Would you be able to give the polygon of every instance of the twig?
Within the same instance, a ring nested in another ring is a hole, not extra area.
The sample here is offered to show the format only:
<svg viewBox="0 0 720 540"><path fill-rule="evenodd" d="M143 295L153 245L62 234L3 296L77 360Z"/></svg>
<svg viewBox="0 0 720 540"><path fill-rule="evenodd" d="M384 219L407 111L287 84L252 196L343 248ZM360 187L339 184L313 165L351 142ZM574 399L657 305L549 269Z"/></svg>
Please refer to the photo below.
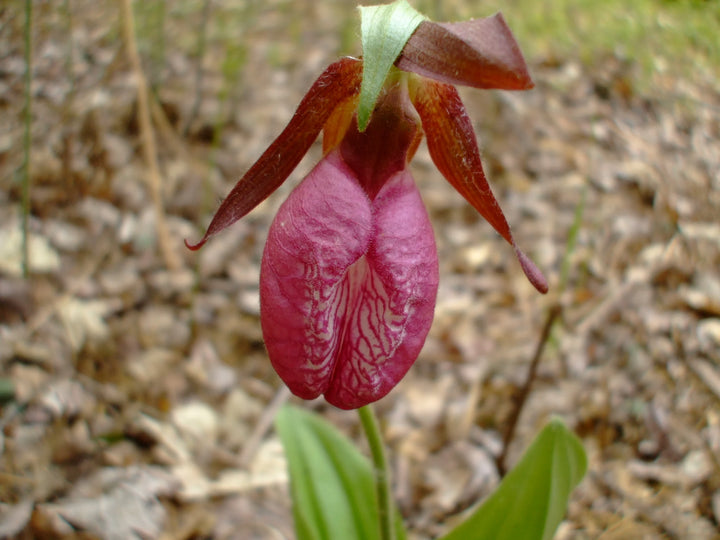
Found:
<svg viewBox="0 0 720 540"><path fill-rule="evenodd" d="M162 142L165 147L169 146L171 151L177 156L187 155L187 151L180 138L171 124L161 105L154 96L150 96L150 104L151 116L156 126Z"/></svg>
<svg viewBox="0 0 720 540"><path fill-rule="evenodd" d="M239 460L241 467L248 467L252 461L259 447L262 440L271 427L277 412L287 400L290 396L290 392L286 385L282 385L256 424L254 430L243 447Z"/></svg>
<svg viewBox="0 0 720 540"><path fill-rule="evenodd" d="M23 173L22 182L22 270L25 278L29 276L30 265L29 254L29 224L30 202L30 167L31 151L32 97L31 93L32 71L32 0L25 0L25 9L24 39L25 43L25 94L24 117L24 136L23 140L24 154L22 169Z"/></svg>
<svg viewBox="0 0 720 540"><path fill-rule="evenodd" d="M710 362L705 361L698 358L686 359L688 365L692 371L697 377L699 381L707 387L714 395L716 399L720 400L720 376L717 371Z"/></svg>
<svg viewBox="0 0 720 540"><path fill-rule="evenodd" d="M661 506L655 507L635 496L621 485L610 478L610 475L603 475L591 470L588 476L602 489L619 498L623 503L633 509L640 516L660 529L663 538L678 539L686 537L681 523L678 523L675 515L663 510Z"/></svg>
<svg viewBox="0 0 720 540"><path fill-rule="evenodd" d="M533 381L536 377L537 371L545 346L549 339L552 327L556 318L558 317L561 311L561 305L555 304L549 310L533 357L529 367L526 379L516 403L516 405L508 421L508 427L503 440L503 446L502 451L496 461L499 473L504 476L505 472L505 462L510 444L513 440L519 418L530 392Z"/></svg>
<svg viewBox="0 0 720 540"><path fill-rule="evenodd" d="M171 270L176 270L180 268L180 260L177 254L171 247L170 238L166 223L161 190L161 178L157 158L155 137L150 117L150 112L147 82L143 72L135 40L134 20L131 0L121 0L123 39L127 54L136 79L138 99L138 120L140 128L143 152L148 170L148 185L156 216L156 230L158 245L166 267Z"/></svg>

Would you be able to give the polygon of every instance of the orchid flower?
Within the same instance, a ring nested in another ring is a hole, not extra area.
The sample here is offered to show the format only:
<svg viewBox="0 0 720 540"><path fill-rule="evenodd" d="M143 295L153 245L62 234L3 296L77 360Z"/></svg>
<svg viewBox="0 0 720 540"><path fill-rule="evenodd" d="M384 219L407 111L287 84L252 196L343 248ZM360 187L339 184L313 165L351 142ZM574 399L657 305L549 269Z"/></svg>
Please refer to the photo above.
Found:
<svg viewBox="0 0 720 540"><path fill-rule="evenodd" d="M400 381L417 358L431 326L439 281L437 251L431 225L408 165L424 134L431 157L445 179L512 245L527 279L543 294L548 286L540 271L516 245L507 222L485 178L472 123L453 84L512 90L533 88L525 61L502 15L456 23L435 23L424 19L402 0L389 5L363 9L363 59L344 58L330 65L307 92L286 128L236 185L222 203L201 240L188 248L199 249L209 238L243 217L282 184L323 130L323 158L282 204L269 230L260 271L261 324L268 355L276 371L293 393L308 400L324 395L328 402L342 409L357 408L382 398ZM398 25L405 37L394 39Z"/></svg>

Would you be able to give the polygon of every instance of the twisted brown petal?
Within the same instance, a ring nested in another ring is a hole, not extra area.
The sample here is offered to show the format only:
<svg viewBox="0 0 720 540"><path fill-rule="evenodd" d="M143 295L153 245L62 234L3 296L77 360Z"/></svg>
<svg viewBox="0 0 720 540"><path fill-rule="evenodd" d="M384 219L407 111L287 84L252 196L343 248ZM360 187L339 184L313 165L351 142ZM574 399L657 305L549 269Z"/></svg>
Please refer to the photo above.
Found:
<svg viewBox="0 0 720 540"><path fill-rule="evenodd" d="M395 64L401 70L413 72L442 82L488 89L522 90L534 87L521 51L502 14L498 13L491 17L455 23L438 23L426 21L421 24L407 43Z"/></svg>
<svg viewBox="0 0 720 540"><path fill-rule="evenodd" d="M513 246L524 273L536 289L543 293L547 292L548 286L543 274L516 245L505 217L485 177L474 131L469 117L457 91L453 86L426 79L419 79L413 86L411 93L412 101L422 121L422 125L426 135L429 152L435 164L446 179L496 230L503 237Z"/></svg>
<svg viewBox="0 0 720 540"><path fill-rule="evenodd" d="M256 162L238 182L221 204L202 239L195 244L185 243L189 249L198 250L210 236L222 230L241 218L266 198L286 180L310 147L336 107L359 92L362 72L362 61L351 58L344 58L329 66L325 71L313 84L302 100L288 125Z"/></svg>

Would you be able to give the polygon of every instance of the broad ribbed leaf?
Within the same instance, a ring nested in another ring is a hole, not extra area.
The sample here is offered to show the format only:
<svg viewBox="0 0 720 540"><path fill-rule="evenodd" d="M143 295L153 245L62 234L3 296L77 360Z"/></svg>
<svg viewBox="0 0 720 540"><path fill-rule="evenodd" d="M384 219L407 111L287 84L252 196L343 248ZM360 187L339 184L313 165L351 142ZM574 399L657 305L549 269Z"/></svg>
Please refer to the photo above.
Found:
<svg viewBox="0 0 720 540"><path fill-rule="evenodd" d="M350 58L344 58L329 66L323 74L316 80L299 105L288 125L243 177L238 182L221 204L202 239L194 245L186 242L187 247L193 250L200 249L210 236L228 227L248 213L280 186L295 168L317 137L322 128L337 106L358 93L361 79L362 61Z"/></svg>
<svg viewBox="0 0 720 540"><path fill-rule="evenodd" d="M580 440L558 420L552 420L538 436L516 466L503 480L497 489L469 518L443 538L443 540L551 540L565 513L571 491L579 484L587 469L587 459Z"/></svg>
<svg viewBox="0 0 720 540"><path fill-rule="evenodd" d="M425 17L414 9L404 0L397 0L391 4L374 6L360 7L361 15L361 37L364 63L358 111L358 125L361 132L365 130L378 97L390 70L410 37Z"/></svg>
<svg viewBox="0 0 720 540"><path fill-rule="evenodd" d="M412 101L420 116L427 139L428 149L435 164L446 179L493 227L501 236L513 246L524 273L535 288L542 293L547 292L548 286L544 276L529 258L517 247L506 219L485 177L475 135L471 121L457 91L453 86L424 78L413 81L411 92Z"/></svg>
<svg viewBox="0 0 720 540"><path fill-rule="evenodd" d="M463 85L486 89L524 90L532 88L533 84L520 49L502 15L499 13L491 17L455 23L438 23L427 21L423 22L408 41L396 62L398 68L416 73L445 83Z"/></svg>
<svg viewBox="0 0 720 540"><path fill-rule="evenodd" d="M287 459L291 481L291 496L298 540L374 540L380 537L376 493L371 464L355 447L352 443L333 427L318 416L287 405L277 414L276 427L281 438ZM406 537L399 516L396 520L396 539L402 540Z"/></svg>

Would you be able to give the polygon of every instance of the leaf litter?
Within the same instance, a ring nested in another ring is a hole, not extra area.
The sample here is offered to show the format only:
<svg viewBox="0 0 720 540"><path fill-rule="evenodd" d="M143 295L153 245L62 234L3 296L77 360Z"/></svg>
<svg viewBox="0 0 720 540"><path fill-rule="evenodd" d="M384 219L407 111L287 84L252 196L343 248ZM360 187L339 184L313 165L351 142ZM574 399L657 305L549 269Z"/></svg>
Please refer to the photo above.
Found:
<svg viewBox="0 0 720 540"><path fill-rule="evenodd" d="M243 16L263 23L239 28L248 49L238 87L224 93L221 59L227 48L218 19L237 14L227 2L214 4L201 105L185 138L180 129L192 111L194 18L169 12L166 30L181 36L160 73L151 73L161 114L154 112L170 237L183 268L168 271L159 255L138 132L133 76L114 39L114 4L72 2L72 85L63 67L68 47L61 14L49 5L37 11L35 54L30 278L20 279L19 190L13 174L21 162L22 46L18 9L1 10L0 107L8 121L0 130L0 309L0 377L13 392L0 413L0 535L19 538L239 538L285 538L293 535L284 459L268 419L286 397L263 352L257 309L257 272L267 227L278 205L311 165L314 157L304 160L285 187L197 255L184 250L182 239L195 237L220 198L282 128L309 83L337 54L337 11L296 6L294 16L315 21L292 38L276 1ZM443 533L461 511L489 494L500 479L496 460L547 309L554 301L563 305L507 459L512 465L550 415L560 415L581 437L589 455L589 474L574 495L557 538L715 538L720 522L720 407L720 93L717 80L678 80L666 71L648 95L635 94L626 82L627 63L608 55L585 65L569 60L538 59L531 65L537 89L523 94L463 92L488 164L488 176L522 247L531 253L551 280L550 298L536 296L503 243L435 173L424 145L414 161L414 172L434 223L441 264L441 285L433 328L419 360L402 383L379 406L393 459L396 495L408 525L418 539ZM359 437L356 418L317 401L304 405L321 412L350 436ZM568 238L580 204L584 204L574 249L567 253ZM216 144L202 134L214 134L224 113ZM560 287L562 266L569 268L564 288Z"/></svg>

